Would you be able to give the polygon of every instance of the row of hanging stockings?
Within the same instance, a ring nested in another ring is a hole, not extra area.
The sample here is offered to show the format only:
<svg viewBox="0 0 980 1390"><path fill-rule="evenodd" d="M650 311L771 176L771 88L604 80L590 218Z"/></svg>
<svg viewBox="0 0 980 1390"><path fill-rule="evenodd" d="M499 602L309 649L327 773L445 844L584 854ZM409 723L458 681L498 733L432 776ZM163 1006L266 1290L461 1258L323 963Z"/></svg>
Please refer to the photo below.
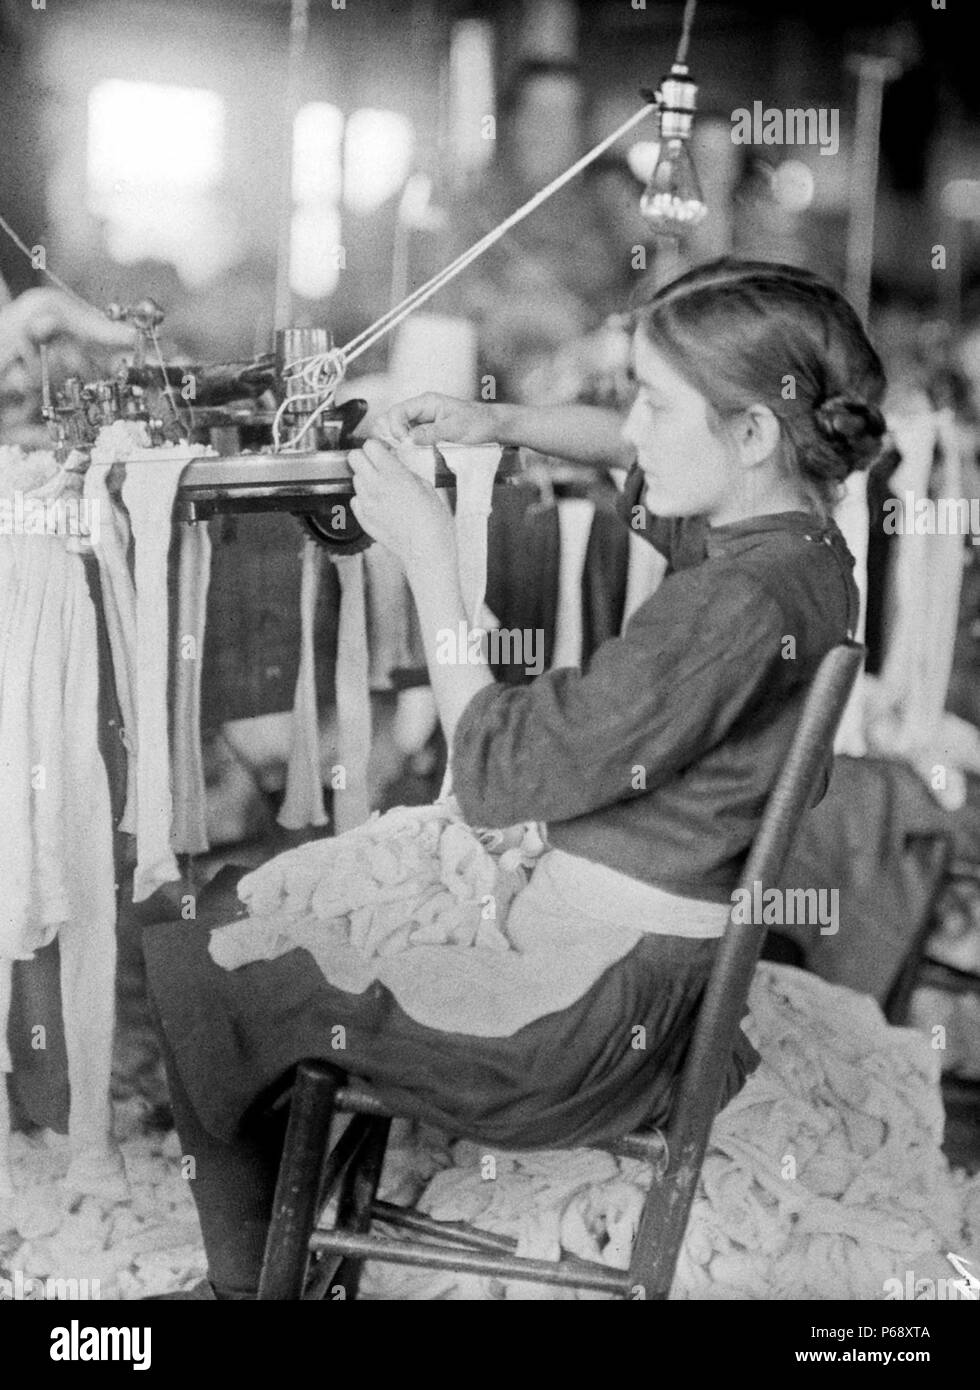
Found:
<svg viewBox="0 0 980 1390"><path fill-rule="evenodd" d="M888 425L901 459L887 481L888 497L875 525L892 531L884 583L882 652L877 678L865 677L863 692L867 752L905 760L919 773L943 807L954 810L966 801L966 773L980 774L980 733L972 724L946 711L957 631L969 526L962 524L969 514L974 439L949 410L892 416Z"/></svg>
<svg viewBox="0 0 980 1390"><path fill-rule="evenodd" d="M200 761L200 684L210 553L207 527L179 527L172 725L167 714L167 524L183 461L174 456L163 469L158 451L146 451L152 471L131 458L122 492L126 513L112 505L104 482L109 460L95 460L87 486L104 505L108 519L98 548L116 676L132 763L123 827L137 833L136 901L179 876L174 854L207 851L204 784ZM554 481L492 488L499 451L443 447L442 453L459 476L456 515L465 602L470 624L495 623L530 635L543 649L494 671L500 680L521 683L547 667L583 664L603 641L621 632L637 606L656 590L666 565L655 548L623 526L613 507L617 491L607 480L570 481L557 471ZM424 666L411 603L396 563L376 546L361 556L329 557L340 575L336 747L322 749L318 713L324 694L315 689L313 633L326 552L309 540L303 544L300 590L300 656L286 794L279 820L287 828L325 827L324 766L332 784L336 831L360 824L368 815L367 768L371 738L369 691L387 687L392 670ZM896 607L904 614L885 683L903 708L902 746L909 746L945 695L958 569L950 561L953 550L908 536L897 576ZM844 497L837 517L857 560L856 573L865 609L868 512L862 477ZM865 692L860 689L837 741L839 752L865 752ZM907 657L924 629L943 649L926 664ZM922 427L905 440L910 468L923 469L926 451ZM955 485L959 457L949 448L950 430L943 425L945 488ZM913 568L920 563L929 569L929 608L907 597L924 591ZM426 476L433 464L432 450L414 450L407 462ZM129 526L134 531L135 575L130 577L125 561ZM914 691L902 697L899 681L916 673Z"/></svg>

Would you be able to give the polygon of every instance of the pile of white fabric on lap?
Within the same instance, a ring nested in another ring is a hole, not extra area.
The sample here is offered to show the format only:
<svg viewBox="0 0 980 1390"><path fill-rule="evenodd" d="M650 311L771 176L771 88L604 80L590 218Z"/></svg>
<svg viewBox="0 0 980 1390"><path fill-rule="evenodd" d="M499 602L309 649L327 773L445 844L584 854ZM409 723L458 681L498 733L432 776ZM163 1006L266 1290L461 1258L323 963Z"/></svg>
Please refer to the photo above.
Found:
<svg viewBox="0 0 980 1390"><path fill-rule="evenodd" d="M398 808L340 836L313 841L279 855L242 879L237 890L250 915L214 931L209 945L212 958L227 970L252 960L271 959L299 945L308 948L336 984L339 953L350 947L352 972L372 959L396 954L409 946L430 945L477 946L503 951L512 949L502 929L510 902L527 881L526 868L544 846L531 827L517 827L511 832L477 832L464 825L453 800L433 805Z"/></svg>
<svg viewBox="0 0 980 1390"><path fill-rule="evenodd" d="M943 1130L938 1054L918 1032L888 1026L872 1000L785 966L759 966L746 1028L762 1058L761 1066L716 1120L672 1291L681 1299L884 1299L921 1281L959 1278L946 1256L951 1250L980 1270L980 1177L951 1172L940 1148ZM551 1260L565 1252L626 1269L649 1178L645 1164L589 1150L520 1153L496 1151L468 1142L448 1143L427 1130L392 1145L380 1195L416 1206L439 1220L462 1221L517 1239L519 1254ZM604 1296L524 1283L374 1264L367 1265L362 1296L393 1299L591 1298Z"/></svg>

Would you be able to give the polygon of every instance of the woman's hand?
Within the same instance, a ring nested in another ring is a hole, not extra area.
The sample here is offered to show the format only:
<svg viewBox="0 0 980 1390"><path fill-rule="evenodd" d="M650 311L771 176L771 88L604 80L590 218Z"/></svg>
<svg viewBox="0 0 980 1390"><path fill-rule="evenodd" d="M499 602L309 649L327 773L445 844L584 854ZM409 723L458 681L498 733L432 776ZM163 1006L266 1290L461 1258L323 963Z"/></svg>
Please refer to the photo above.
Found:
<svg viewBox="0 0 980 1390"><path fill-rule="evenodd" d="M83 344L118 350L134 346L136 339L133 326L113 321L97 310L56 289L32 288L23 293L11 303L0 308L0 371L20 357L30 370L35 369L38 345L60 338L69 338Z"/></svg>
<svg viewBox="0 0 980 1390"><path fill-rule="evenodd" d="M453 518L436 489L416 476L382 443L370 439L361 450L354 450L349 457L356 491L350 507L361 526L402 561L412 590L430 678L447 744L451 746L456 726L466 706L479 690L494 680L488 665L445 661L440 651L441 635L447 631L456 635L466 624L466 614L460 589ZM472 407L445 397L422 397L421 401L442 402L468 410Z"/></svg>
<svg viewBox="0 0 980 1390"><path fill-rule="evenodd" d="M508 442L502 438L503 409L494 403L471 402L436 393L429 392L398 403L376 419L371 430L372 437L387 444L411 443L421 447L442 442L471 445Z"/></svg>
<svg viewBox="0 0 980 1390"><path fill-rule="evenodd" d="M50 288L32 288L22 293L11 306L20 321L25 338L35 345L63 335L83 343L117 349L135 346L135 329L129 324L111 320L99 310L56 289Z"/></svg>
<svg viewBox="0 0 980 1390"><path fill-rule="evenodd" d="M368 440L363 448L352 451L348 458L354 477L355 495L351 503L352 512L365 531L394 554L408 571L418 563L431 564L436 557L454 553L455 535L451 514L434 487L420 479L404 465L388 447L375 440Z"/></svg>
<svg viewBox="0 0 980 1390"><path fill-rule="evenodd" d="M56 289L33 288L26 291L0 312L0 331L5 345L16 346L16 355L30 357L40 344L62 337L69 338L83 344L117 350L135 346L136 338L132 325L113 321L96 309Z"/></svg>
<svg viewBox="0 0 980 1390"><path fill-rule="evenodd" d="M618 412L582 405L543 407L466 401L435 393L427 393L399 403L377 418L370 430L371 436L388 444L406 442L424 446L443 442L473 445L493 443L524 448L603 470L613 467L629 468L636 451L622 438L622 419Z"/></svg>

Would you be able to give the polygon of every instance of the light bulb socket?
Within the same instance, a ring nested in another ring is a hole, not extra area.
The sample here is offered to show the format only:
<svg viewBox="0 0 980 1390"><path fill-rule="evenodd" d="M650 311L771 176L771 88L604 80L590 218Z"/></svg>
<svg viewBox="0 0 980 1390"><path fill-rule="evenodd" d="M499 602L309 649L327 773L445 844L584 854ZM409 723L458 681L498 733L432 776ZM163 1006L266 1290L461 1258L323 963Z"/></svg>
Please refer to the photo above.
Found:
<svg viewBox="0 0 980 1390"><path fill-rule="evenodd" d="M686 65L674 63L670 72L661 82L660 132L663 139L688 139L692 129L697 97L697 85L689 73Z"/></svg>

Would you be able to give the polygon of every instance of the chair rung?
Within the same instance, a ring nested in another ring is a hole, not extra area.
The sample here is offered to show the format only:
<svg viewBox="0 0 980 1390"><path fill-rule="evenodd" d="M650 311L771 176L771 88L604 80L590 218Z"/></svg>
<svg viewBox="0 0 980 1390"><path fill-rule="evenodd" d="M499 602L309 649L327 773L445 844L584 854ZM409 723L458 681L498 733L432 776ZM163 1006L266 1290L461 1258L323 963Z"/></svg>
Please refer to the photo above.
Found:
<svg viewBox="0 0 980 1390"><path fill-rule="evenodd" d="M516 1252L518 1241L510 1237L481 1230L464 1223L440 1221L413 1210L377 1199L372 1205L372 1215L374 1219L396 1227L474 1249L509 1254Z"/></svg>
<svg viewBox="0 0 980 1390"><path fill-rule="evenodd" d="M667 1146L665 1138L659 1129L648 1133L634 1133L606 1143L586 1146L592 1147L621 1156L639 1159L650 1163L659 1170L665 1169L667 1162ZM382 1118L399 1118L396 1114L367 1088L355 1085L338 1088L335 1099L335 1108L339 1111Z"/></svg>
<svg viewBox="0 0 980 1390"><path fill-rule="evenodd" d="M328 1251L351 1259L374 1260L417 1267L439 1269L459 1273L493 1276L611 1293L626 1297L631 1288L628 1273L603 1267L526 1259L510 1256L451 1249L422 1242L389 1240L337 1231L325 1232L315 1231L310 1240L311 1249Z"/></svg>
<svg viewBox="0 0 980 1390"><path fill-rule="evenodd" d="M335 1108L341 1112L367 1115L382 1118L396 1118L379 1098L366 1089L356 1086L343 1086L338 1089L334 1102Z"/></svg>
<svg viewBox="0 0 980 1390"><path fill-rule="evenodd" d="M516 1255L519 1243L515 1238L486 1231L466 1223L440 1221L417 1211L377 1199L372 1205L372 1217L376 1220L411 1232L475 1250L493 1253ZM563 1262L569 1268L580 1267L589 1272L606 1267L574 1255L567 1255ZM320 1227L321 1230L333 1230L337 1228Z"/></svg>
<svg viewBox="0 0 980 1390"><path fill-rule="evenodd" d="M309 1278L303 1293L303 1301L326 1301L330 1290L335 1284L343 1262L342 1257L334 1256L319 1262L319 1267L315 1269Z"/></svg>
<svg viewBox="0 0 980 1390"><path fill-rule="evenodd" d="M350 1162L357 1159L370 1133L371 1118L356 1112L334 1147L327 1155L320 1183L317 1205L321 1209L333 1194L334 1188Z"/></svg>
<svg viewBox="0 0 980 1390"><path fill-rule="evenodd" d="M657 1130L647 1133L632 1133L605 1144L597 1146L615 1155L637 1159L650 1163L661 1176L667 1169L669 1156L667 1139L661 1131Z"/></svg>

